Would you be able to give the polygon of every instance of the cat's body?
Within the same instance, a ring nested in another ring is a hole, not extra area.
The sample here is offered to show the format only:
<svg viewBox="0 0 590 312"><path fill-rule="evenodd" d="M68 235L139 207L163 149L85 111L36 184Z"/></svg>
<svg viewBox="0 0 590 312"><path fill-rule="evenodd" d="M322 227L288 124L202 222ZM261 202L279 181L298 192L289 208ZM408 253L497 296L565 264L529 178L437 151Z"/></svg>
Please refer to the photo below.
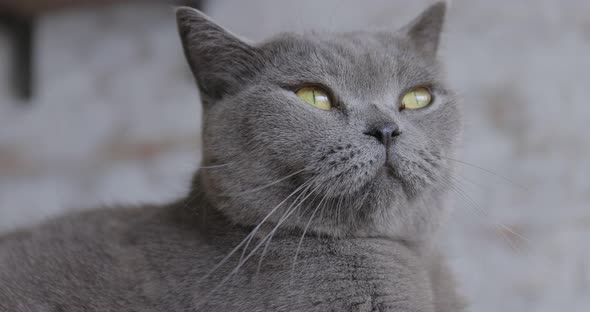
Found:
<svg viewBox="0 0 590 312"><path fill-rule="evenodd" d="M432 247L431 240L447 210L444 199L453 169L447 160L452 156L461 126L459 106L441 79L435 55L445 7L439 2L399 33L365 32L342 34L285 35L253 48L193 10L178 10L180 31L189 63L200 87L204 106L204 167L198 172L189 197L175 204L131 209L101 210L63 217L31 230L11 234L0 239L0 311L325 311L456 312L464 310L444 261ZM434 94L431 105L415 112L403 110L396 104L402 94L424 85ZM329 93L334 105L322 111L300 100L293 93L302 86L318 85Z"/></svg>
<svg viewBox="0 0 590 312"><path fill-rule="evenodd" d="M214 216L207 216L208 224L197 214L188 213L182 202L170 206L90 211L53 220L32 231L16 233L0 241L0 311L135 311L139 312L164 311L401 311L440 312L462 311L462 303L454 292L454 287L439 257L434 261L420 250L397 241L385 238L336 239L308 236L299 247L300 235L292 233L277 233L258 269L262 248L239 270L236 278L228 279L219 289L213 290L238 264L240 253L236 254L207 279L202 278L218 263L249 233L248 229L233 226ZM256 237L252 242L254 248L259 241ZM293 258L299 246L298 258Z"/></svg>

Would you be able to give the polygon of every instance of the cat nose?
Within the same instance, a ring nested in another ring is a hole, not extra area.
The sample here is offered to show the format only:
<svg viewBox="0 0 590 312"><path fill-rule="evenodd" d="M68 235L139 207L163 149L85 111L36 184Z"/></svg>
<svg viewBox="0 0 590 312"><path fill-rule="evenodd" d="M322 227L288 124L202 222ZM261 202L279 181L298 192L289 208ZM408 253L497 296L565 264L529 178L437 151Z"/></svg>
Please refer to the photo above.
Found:
<svg viewBox="0 0 590 312"><path fill-rule="evenodd" d="M389 122L387 123L381 123L373 126L367 131L364 134L375 137L378 140L384 145L388 145L392 142L390 141L402 133L398 126L394 123Z"/></svg>

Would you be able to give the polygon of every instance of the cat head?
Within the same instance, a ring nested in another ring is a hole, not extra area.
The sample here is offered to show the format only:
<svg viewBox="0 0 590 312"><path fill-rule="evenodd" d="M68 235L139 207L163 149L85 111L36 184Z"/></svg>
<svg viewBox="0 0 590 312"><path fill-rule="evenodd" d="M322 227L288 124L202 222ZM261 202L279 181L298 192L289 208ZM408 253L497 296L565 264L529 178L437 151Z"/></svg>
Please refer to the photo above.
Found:
<svg viewBox="0 0 590 312"><path fill-rule="evenodd" d="M400 30L329 33L281 34L261 44L250 44L220 26L198 11L187 8L177 10L178 25L186 56L199 88L203 105L203 168L198 172L199 187L221 212L237 224L246 225L268 224L288 229L306 229L311 232L337 236L391 236L411 240L433 231L444 213L441 201L453 173L447 157L452 157L461 129L461 111L454 95L444 81L437 53L446 7L445 3L436 3Z"/></svg>

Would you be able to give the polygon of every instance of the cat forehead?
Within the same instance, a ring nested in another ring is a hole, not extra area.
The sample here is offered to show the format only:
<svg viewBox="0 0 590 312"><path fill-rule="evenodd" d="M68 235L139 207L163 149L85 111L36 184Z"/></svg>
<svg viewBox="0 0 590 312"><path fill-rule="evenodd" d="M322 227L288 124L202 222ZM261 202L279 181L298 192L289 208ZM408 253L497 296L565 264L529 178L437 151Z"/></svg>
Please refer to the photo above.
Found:
<svg viewBox="0 0 590 312"><path fill-rule="evenodd" d="M415 50L410 42L403 37L389 32L375 32L360 31L343 33L314 33L296 34L290 33L282 34L265 43L261 47L276 68L280 70L281 78L301 76L312 79L316 77L323 79L329 78L341 85L347 85L354 89L359 87L376 89L389 88L393 82L402 88L419 83L430 83L439 80L439 65L436 60L425 57Z"/></svg>
<svg viewBox="0 0 590 312"><path fill-rule="evenodd" d="M275 37L263 44L262 48L275 57L279 58L283 57L291 59L294 57L300 61L311 60L316 61L321 60L325 62L340 62L366 60L373 60L377 61L392 60L396 54L400 52L401 40L395 38L384 34L379 35L367 32L331 33L324 33L310 32L302 34L285 33Z"/></svg>

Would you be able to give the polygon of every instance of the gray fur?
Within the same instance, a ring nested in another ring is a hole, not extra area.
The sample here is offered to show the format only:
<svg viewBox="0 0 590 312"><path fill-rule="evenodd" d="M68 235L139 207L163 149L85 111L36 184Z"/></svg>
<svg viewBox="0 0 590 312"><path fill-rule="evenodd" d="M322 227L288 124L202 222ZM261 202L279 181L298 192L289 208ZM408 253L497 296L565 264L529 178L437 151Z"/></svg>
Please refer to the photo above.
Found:
<svg viewBox="0 0 590 312"><path fill-rule="evenodd" d="M248 44L193 9L178 9L179 29L188 60L202 95L204 106L204 166L195 176L191 193L182 201L164 206L95 211L62 217L37 227L0 238L0 311L396 311L447 312L464 310L445 262L430 244L447 211L445 200L453 169L447 158L452 157L461 131L461 108L444 80L436 54L446 6L439 2L399 31L336 33L281 34L259 45ZM330 111L319 110L298 99L293 92L303 84L323 85L332 92L336 108ZM415 111L399 110L400 97L409 88L428 85L436 98L430 107ZM386 145L367 133L385 124L398 127L402 133Z"/></svg>

